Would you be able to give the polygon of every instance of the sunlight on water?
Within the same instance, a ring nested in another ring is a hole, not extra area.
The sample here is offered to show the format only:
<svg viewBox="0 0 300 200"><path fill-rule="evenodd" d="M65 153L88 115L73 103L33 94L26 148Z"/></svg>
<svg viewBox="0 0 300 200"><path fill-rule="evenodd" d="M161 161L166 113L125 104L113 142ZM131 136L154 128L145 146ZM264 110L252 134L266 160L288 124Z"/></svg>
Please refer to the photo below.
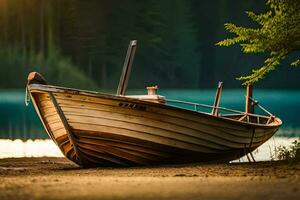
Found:
<svg viewBox="0 0 300 200"><path fill-rule="evenodd" d="M63 155L59 149L52 140L48 139L44 140L31 140L23 141L18 139L16 140L5 140L1 139L0 142L0 158L23 157L44 157L42 156L51 157L63 157ZM271 155L275 153L274 149L280 145L287 146L291 145L292 142L298 138L275 137L274 137L273 137L264 144L253 153L255 160L258 161L271 160ZM232 162L247 162L247 157L240 158L240 159Z"/></svg>
<svg viewBox="0 0 300 200"><path fill-rule="evenodd" d="M59 149L54 143L53 141L49 139L43 140L37 139L39 140L31 140L23 141L19 139L15 140L9 140L1 139L0 142L0 158L21 157L41 157L45 156L52 157L62 157L63 155Z"/></svg>

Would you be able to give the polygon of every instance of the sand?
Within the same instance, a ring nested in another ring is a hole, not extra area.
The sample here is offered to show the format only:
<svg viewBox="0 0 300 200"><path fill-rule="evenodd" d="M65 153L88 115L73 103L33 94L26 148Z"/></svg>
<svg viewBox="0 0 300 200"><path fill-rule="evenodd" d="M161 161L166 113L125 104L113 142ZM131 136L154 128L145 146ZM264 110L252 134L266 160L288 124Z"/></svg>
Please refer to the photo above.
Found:
<svg viewBox="0 0 300 200"><path fill-rule="evenodd" d="M13 158L9 159L0 159L0 200L11 199L124 199L226 199L296 199L300 199L300 164L290 165L283 162L233 163L235 164L194 164L145 167L119 168L104 168L82 169L64 158Z"/></svg>

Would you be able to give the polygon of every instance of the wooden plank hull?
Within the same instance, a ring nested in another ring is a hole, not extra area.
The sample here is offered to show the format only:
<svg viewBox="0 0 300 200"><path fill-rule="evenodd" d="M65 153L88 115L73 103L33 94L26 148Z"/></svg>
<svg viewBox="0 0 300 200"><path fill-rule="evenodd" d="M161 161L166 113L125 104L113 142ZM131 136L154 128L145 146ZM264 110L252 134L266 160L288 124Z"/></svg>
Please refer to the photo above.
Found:
<svg viewBox="0 0 300 200"><path fill-rule="evenodd" d="M240 157L252 151L269 139L278 129L282 122L277 117L272 125L265 125L253 124L183 109L124 97L86 92L75 90L36 84L28 86L36 110L49 135L59 147L65 156L74 162L84 167L97 166L118 166L149 165L167 163L180 163L210 161L229 161Z"/></svg>

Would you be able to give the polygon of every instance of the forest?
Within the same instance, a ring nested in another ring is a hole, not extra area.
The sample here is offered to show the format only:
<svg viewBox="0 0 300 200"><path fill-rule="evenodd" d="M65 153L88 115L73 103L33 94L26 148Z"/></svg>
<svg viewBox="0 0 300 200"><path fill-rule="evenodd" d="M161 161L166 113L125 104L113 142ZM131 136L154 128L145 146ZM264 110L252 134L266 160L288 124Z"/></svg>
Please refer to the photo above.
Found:
<svg viewBox="0 0 300 200"><path fill-rule="evenodd" d="M251 10L257 13L265 9L265 1L257 0L234 1L226 0L212 0L208 1L192 0L164 0L160 1L152 0L128 0L124 1L110 0L0 0L0 71L0 89L17 88L25 88L27 75L31 71L37 71L43 74L51 84L88 89L104 89L109 90L116 89L122 69L128 44L131 39L138 39L138 47L128 88L143 88L148 85L156 84L163 88L215 88L218 81L224 81L225 87L230 88L240 88L242 83L235 78L248 73L254 67L263 61L264 57L257 55L244 55L238 47L225 48L214 45L229 36L224 27L225 22L233 22L240 25L257 26L248 18L244 11ZM297 89L300 85L298 68L281 68L256 85L261 88L284 89Z"/></svg>

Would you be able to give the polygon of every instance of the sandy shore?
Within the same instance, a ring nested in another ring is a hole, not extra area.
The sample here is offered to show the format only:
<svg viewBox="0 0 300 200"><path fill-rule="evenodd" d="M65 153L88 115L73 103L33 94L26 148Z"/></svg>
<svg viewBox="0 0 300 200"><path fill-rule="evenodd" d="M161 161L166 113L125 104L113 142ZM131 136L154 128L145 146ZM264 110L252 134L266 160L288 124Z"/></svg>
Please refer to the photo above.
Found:
<svg viewBox="0 0 300 200"><path fill-rule="evenodd" d="M300 163L296 165L290 165L280 162L241 163L229 164L198 164L145 167L121 168L104 168L82 169L63 158L16 158L14 159L0 159L0 199L86 199L265 199L299 199L300 195Z"/></svg>

